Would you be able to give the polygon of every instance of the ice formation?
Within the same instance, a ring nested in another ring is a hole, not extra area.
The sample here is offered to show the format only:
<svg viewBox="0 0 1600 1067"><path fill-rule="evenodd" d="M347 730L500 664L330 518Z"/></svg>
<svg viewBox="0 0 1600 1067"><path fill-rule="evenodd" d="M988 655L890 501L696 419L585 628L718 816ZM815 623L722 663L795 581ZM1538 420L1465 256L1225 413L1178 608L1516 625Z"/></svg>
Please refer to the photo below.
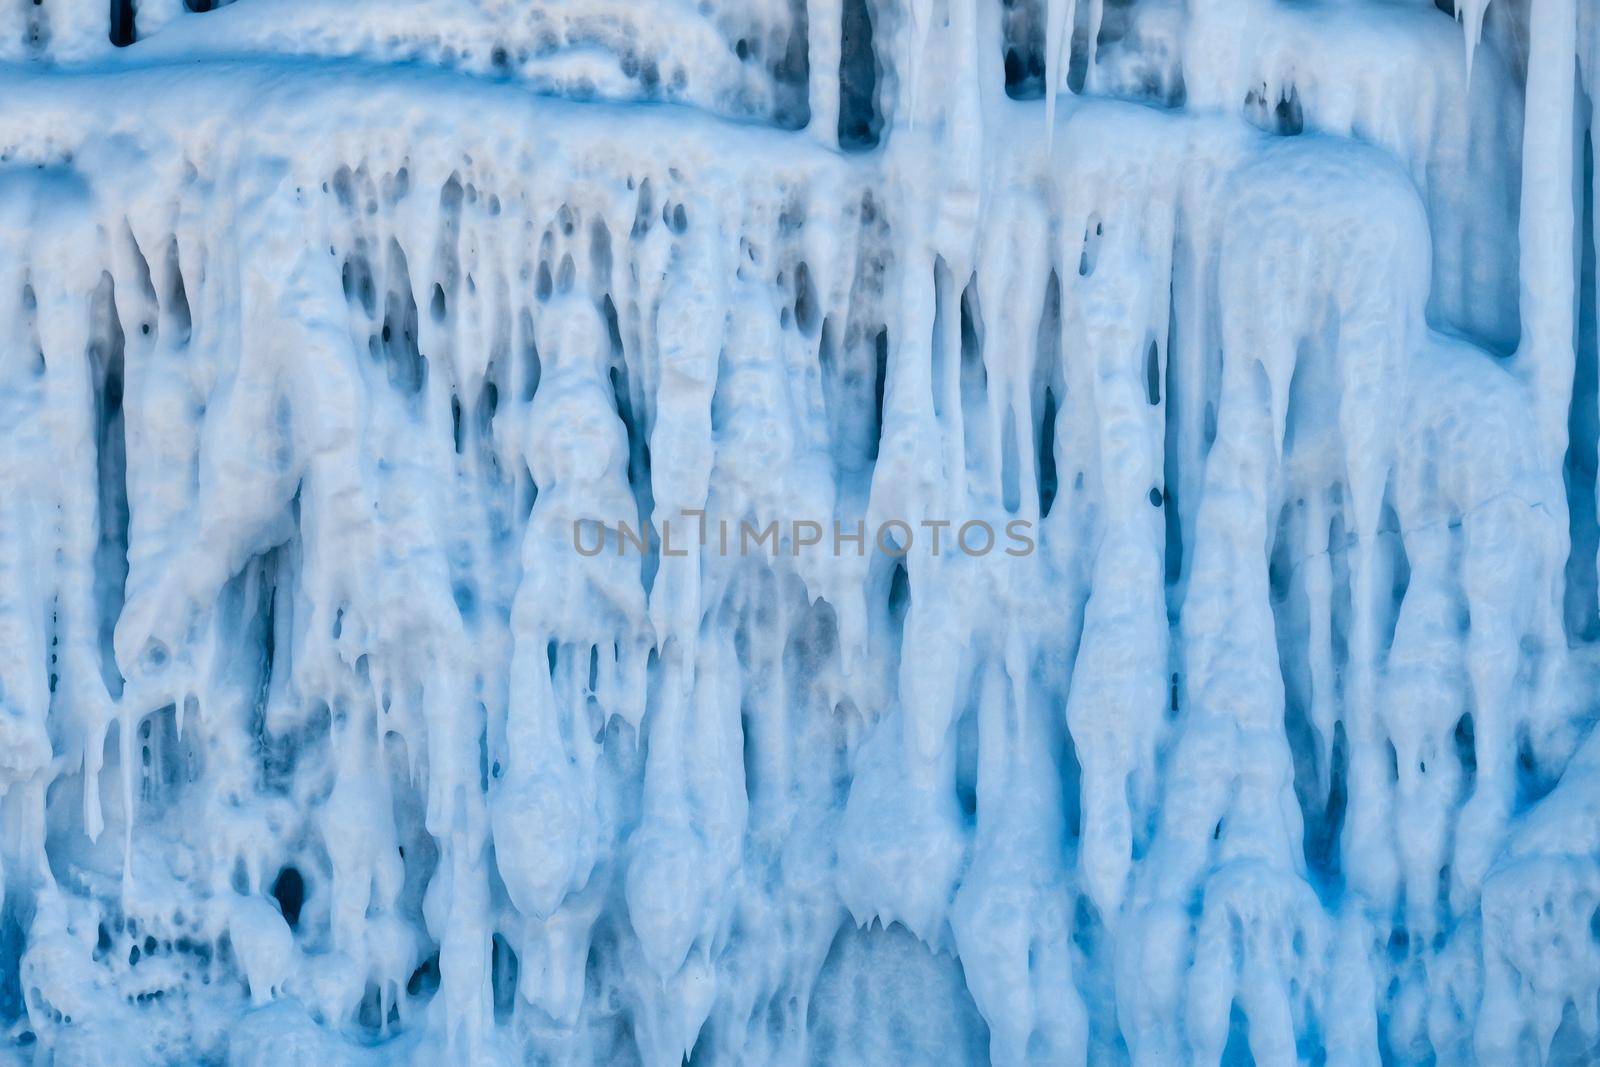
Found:
<svg viewBox="0 0 1600 1067"><path fill-rule="evenodd" d="M1582 1064L1600 1059L1600 639L1594 106L1600 86L1600 8L1589 0L115 0L5 0L0 47L0 1058L23 1062L742 1064ZM670 550L660 533L685 514L779 531L754 551ZM1029 552L928 550L925 534L974 522L1030 530ZM840 551L829 535L897 522L924 537Z"/></svg>

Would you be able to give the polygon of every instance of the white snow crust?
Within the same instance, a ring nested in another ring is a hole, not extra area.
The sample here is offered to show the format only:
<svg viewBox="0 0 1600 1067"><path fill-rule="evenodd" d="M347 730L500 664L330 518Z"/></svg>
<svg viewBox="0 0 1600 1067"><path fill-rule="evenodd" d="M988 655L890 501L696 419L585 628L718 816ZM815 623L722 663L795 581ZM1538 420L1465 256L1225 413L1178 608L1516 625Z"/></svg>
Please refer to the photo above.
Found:
<svg viewBox="0 0 1600 1067"><path fill-rule="evenodd" d="M0 1L0 1063L465 1064L1587 1064L1600 1062L1600 675L1595 109L1600 87L1600 5L1591 0L95 0L91 0ZM780 531L771 548L670 550L661 530L694 515ZM804 546L796 521L917 531L898 551ZM1030 531L1029 552L951 550L966 522ZM606 536L592 555L573 536L586 523Z"/></svg>

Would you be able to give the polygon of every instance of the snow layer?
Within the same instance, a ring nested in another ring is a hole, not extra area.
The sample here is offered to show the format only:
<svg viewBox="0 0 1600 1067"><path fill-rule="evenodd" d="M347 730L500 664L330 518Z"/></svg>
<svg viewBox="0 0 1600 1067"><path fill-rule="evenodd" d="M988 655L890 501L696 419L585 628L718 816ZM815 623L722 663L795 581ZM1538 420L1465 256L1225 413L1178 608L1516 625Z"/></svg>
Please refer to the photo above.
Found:
<svg viewBox="0 0 1600 1067"><path fill-rule="evenodd" d="M1600 813L1596 181L1590 128L1600 76L1600 11L1582 0L947 0L238 0L9 0L0 21L0 1004L7 1056L23 1062L848 1064L1589 1063L1600 1057ZM774 548L674 550L661 531L700 513L711 527L780 524ZM930 551L928 533L974 521L1029 531L1029 552ZM858 552L825 534L900 521L918 538ZM583 524L608 530L599 554L573 542Z"/></svg>

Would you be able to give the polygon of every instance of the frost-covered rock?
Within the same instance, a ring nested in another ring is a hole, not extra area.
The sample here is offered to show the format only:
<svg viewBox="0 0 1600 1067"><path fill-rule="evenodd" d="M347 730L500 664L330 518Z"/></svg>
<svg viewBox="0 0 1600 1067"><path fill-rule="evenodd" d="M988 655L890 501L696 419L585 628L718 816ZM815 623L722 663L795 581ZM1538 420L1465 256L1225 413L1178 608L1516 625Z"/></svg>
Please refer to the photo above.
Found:
<svg viewBox="0 0 1600 1067"><path fill-rule="evenodd" d="M433 1063L1580 1064L1600 1059L1600 817L1596 192L1590 114L1600 86L1600 18L1589 0L113 0L19 0L0 12L0 1013L7 1062Z"/></svg>

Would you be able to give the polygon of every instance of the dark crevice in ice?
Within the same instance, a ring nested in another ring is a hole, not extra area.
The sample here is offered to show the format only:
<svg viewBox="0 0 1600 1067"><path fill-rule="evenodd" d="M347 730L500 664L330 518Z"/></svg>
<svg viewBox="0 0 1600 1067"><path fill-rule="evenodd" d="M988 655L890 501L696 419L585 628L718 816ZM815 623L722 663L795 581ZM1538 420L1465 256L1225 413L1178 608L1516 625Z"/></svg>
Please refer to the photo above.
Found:
<svg viewBox="0 0 1600 1067"><path fill-rule="evenodd" d="M857 151L875 148L879 142L882 124L878 103L880 67L876 51L872 15L866 0L844 0L842 11L842 29L839 79L840 101L837 136L841 149Z"/></svg>
<svg viewBox="0 0 1600 1067"><path fill-rule="evenodd" d="M109 37L112 44L117 47L125 47L132 44L136 40L135 17L135 0L110 0L110 22Z"/></svg>
<svg viewBox="0 0 1600 1067"><path fill-rule="evenodd" d="M1597 517L1596 483L1597 471L1597 441L1600 437L1600 368L1596 365L1600 342L1596 333L1595 159L1592 135L1585 134L1583 146L1583 179L1581 196L1579 313L1573 387L1568 420L1568 447L1563 470L1567 498L1571 549L1566 565L1565 612L1568 638L1586 642L1600 635L1600 584L1597 580L1596 563L1600 545L1600 521Z"/></svg>
<svg viewBox="0 0 1600 1067"><path fill-rule="evenodd" d="M109 272L103 274L91 303L92 326L90 360L96 383L96 446L98 485L97 499L100 528L95 560L95 600L97 605L102 677L112 698L120 697L124 680L116 663L112 643L115 625L122 612L128 568L129 520L124 409L124 337L116 307L114 282Z"/></svg>

